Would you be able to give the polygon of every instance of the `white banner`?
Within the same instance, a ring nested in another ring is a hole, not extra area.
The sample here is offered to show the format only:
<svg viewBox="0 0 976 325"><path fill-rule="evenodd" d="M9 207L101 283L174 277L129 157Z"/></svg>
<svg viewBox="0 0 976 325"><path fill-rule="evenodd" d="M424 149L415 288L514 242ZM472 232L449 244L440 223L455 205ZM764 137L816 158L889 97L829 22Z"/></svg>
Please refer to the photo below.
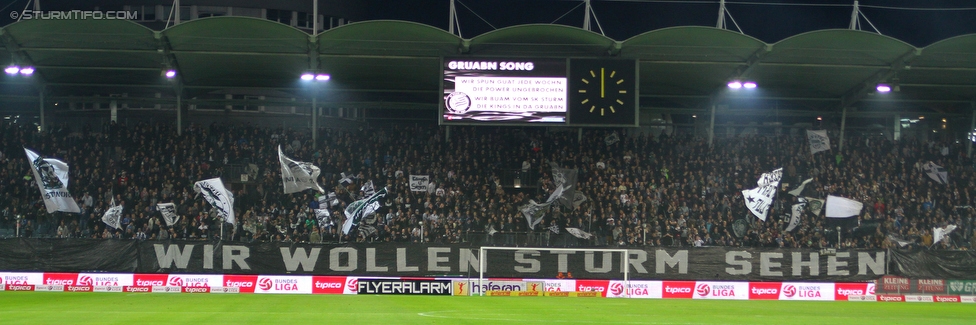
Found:
<svg viewBox="0 0 976 325"><path fill-rule="evenodd" d="M941 241L953 231L958 227L954 225L949 225L945 227L933 227L933 245L938 243Z"/></svg>
<svg viewBox="0 0 976 325"><path fill-rule="evenodd" d="M782 178L783 170L782 168L780 168L768 173L763 173L761 177L757 182L758 186L761 187L770 186L779 187L780 182Z"/></svg>
<svg viewBox="0 0 976 325"><path fill-rule="evenodd" d="M589 233L581 230L582 229L576 228L566 228L566 231L572 235L578 238L583 239L590 239L593 235Z"/></svg>
<svg viewBox="0 0 976 325"><path fill-rule="evenodd" d="M811 152L811 154L816 154L817 152L826 151L830 150L830 141L826 130L807 130L807 135Z"/></svg>
<svg viewBox="0 0 976 325"><path fill-rule="evenodd" d="M800 223L803 210L806 204L801 203L799 204L794 204L792 207L792 212L790 221L788 227L786 228L786 232L790 232L796 228Z"/></svg>
<svg viewBox="0 0 976 325"><path fill-rule="evenodd" d="M828 195L826 202L826 218L844 218L853 217L859 215L863 207L863 203L853 200L836 196Z"/></svg>
<svg viewBox="0 0 976 325"><path fill-rule="evenodd" d="M933 163L930 161L922 165L923 172L929 177L938 183L944 185L948 182L946 169Z"/></svg>
<svg viewBox="0 0 976 325"><path fill-rule="evenodd" d="M788 192L788 194L799 197L805 188L807 184L808 184L814 179L812 178L805 180L794 190Z"/></svg>
<svg viewBox="0 0 976 325"><path fill-rule="evenodd" d="M120 223L123 206L117 206L113 198L111 203L111 207L104 213L101 219L104 223L116 229L121 229Z"/></svg>
<svg viewBox="0 0 976 325"><path fill-rule="evenodd" d="M414 192L428 192L428 185L430 181L429 175L410 175L409 182L410 190Z"/></svg>
<svg viewBox="0 0 976 325"><path fill-rule="evenodd" d="M608 147L609 146L620 141L618 134L614 131L613 133L605 137L605 143Z"/></svg>
<svg viewBox="0 0 976 325"><path fill-rule="evenodd" d="M69 175L68 177L69 168L67 164L57 159L46 158L42 158L36 153L25 148L26 154L38 187L42 195L44 203L48 213L52 213L58 211L76 213L80 213L80 209L68 190Z"/></svg>
<svg viewBox="0 0 976 325"><path fill-rule="evenodd" d="M324 189L317 183L317 179L321 172L319 167L307 162L297 161L285 156L279 144L278 149L279 161L281 165L282 178L284 191L285 194L300 192L310 188L318 191L324 193Z"/></svg>
<svg viewBox="0 0 976 325"><path fill-rule="evenodd" d="M176 211L176 205L173 203L158 203L157 208L162 215L167 226L173 226L180 218Z"/></svg>
<svg viewBox="0 0 976 325"><path fill-rule="evenodd" d="M757 183L759 187L752 189L742 190L745 204L748 209L758 218L763 221L767 220L768 213L782 178L782 168L780 168L768 173L763 173Z"/></svg>
<svg viewBox="0 0 976 325"><path fill-rule="evenodd" d="M209 203L217 210L217 214L223 218L226 223L236 224L235 216L233 208L234 200L233 194L225 188L219 177L196 182L194 186L194 191L203 194L205 200Z"/></svg>
<svg viewBox="0 0 976 325"><path fill-rule="evenodd" d="M776 188L772 186L766 186L764 187L759 187L752 189L742 190L742 193L746 207L758 218L764 222L767 218L775 193Z"/></svg>

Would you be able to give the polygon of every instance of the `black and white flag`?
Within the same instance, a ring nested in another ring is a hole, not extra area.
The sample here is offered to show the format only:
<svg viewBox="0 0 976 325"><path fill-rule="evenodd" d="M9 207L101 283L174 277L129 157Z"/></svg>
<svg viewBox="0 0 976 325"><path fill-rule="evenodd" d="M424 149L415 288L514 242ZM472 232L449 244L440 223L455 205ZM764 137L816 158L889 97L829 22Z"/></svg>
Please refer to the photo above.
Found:
<svg viewBox="0 0 976 325"><path fill-rule="evenodd" d="M587 197L580 191L575 191L573 202L573 208L579 208L581 204L587 201Z"/></svg>
<svg viewBox="0 0 976 325"><path fill-rule="evenodd" d="M771 172L763 174L757 183L759 187L751 189L742 190L742 194L747 208L758 218L763 221L767 220L768 213L779 186L782 175L782 167Z"/></svg>
<svg viewBox="0 0 976 325"><path fill-rule="evenodd" d="M837 196L829 195L827 196L825 209L827 218L847 218L859 215L863 207L863 203L858 201Z"/></svg>
<svg viewBox="0 0 976 325"><path fill-rule="evenodd" d="M313 189L324 193L324 189L318 184L317 179L321 172L319 167L307 162L298 161L285 156L279 144L278 149L279 161L281 165L281 169L284 192L286 194L294 193L303 191L307 189Z"/></svg>
<svg viewBox="0 0 976 325"><path fill-rule="evenodd" d="M33 151L25 148L25 151L34 176L35 180L42 195L43 200L48 213L52 213L57 211L75 213L81 213L80 208L69 192L68 187L69 178L68 176L69 168L67 164L59 160L50 158L43 158Z"/></svg>
<svg viewBox="0 0 976 325"><path fill-rule="evenodd" d="M605 137L605 143L608 147L609 146L620 141L618 134L614 132L609 135Z"/></svg>
<svg viewBox="0 0 976 325"><path fill-rule="evenodd" d="M111 207L107 210L106 210L101 219L104 223L110 226L115 229L121 229L120 223L123 207L124 206L119 205L117 206L113 198L111 203Z"/></svg>
<svg viewBox="0 0 976 325"><path fill-rule="evenodd" d="M364 225L366 224L359 226L358 229L360 236L365 237L369 237L374 235L378 232L377 231L376 227L372 225Z"/></svg>
<svg viewBox="0 0 976 325"><path fill-rule="evenodd" d="M217 214L227 223L236 224L235 214L233 209L234 203L234 198L232 193L226 189L220 178L206 179L208 180L199 181L194 184L194 191L203 195L204 199L216 210Z"/></svg>
<svg viewBox="0 0 976 325"><path fill-rule="evenodd" d="M892 234L887 235L888 240L889 240L895 243L900 247L904 247L909 245L913 242L902 237Z"/></svg>
<svg viewBox="0 0 976 325"><path fill-rule="evenodd" d="M769 186L779 187L783 172L783 168L779 168L769 173L763 173L759 180L757 182L758 186L762 187Z"/></svg>
<svg viewBox="0 0 976 325"><path fill-rule="evenodd" d="M819 216L824 206L825 202L823 199L819 199L811 197L804 197L808 203L808 207L810 208L810 212L815 216Z"/></svg>
<svg viewBox="0 0 976 325"><path fill-rule="evenodd" d="M801 203L792 205L792 211L790 221L788 227L786 228L786 232L790 232L796 228L800 224L803 211L806 205L805 203Z"/></svg>
<svg viewBox="0 0 976 325"><path fill-rule="evenodd" d="M520 208L520 212L524 215L531 230L542 221L544 217L545 211L549 208L550 204L546 203L537 203L533 200L530 200L529 203Z"/></svg>
<svg viewBox="0 0 976 325"><path fill-rule="evenodd" d="M344 173L340 173L340 179L339 181L340 185L344 186L348 186L354 182L355 176L351 175L347 175Z"/></svg>
<svg viewBox="0 0 976 325"><path fill-rule="evenodd" d="M934 245L945 239L950 233L957 229L957 226L953 225L949 225L944 227L933 227L933 245Z"/></svg>
<svg viewBox="0 0 976 325"><path fill-rule="evenodd" d="M558 186L544 203L537 203L533 200L530 200L529 203L520 208L520 212L525 216L531 230L543 220L545 213L554 202L563 194L564 190L563 186Z"/></svg>
<svg viewBox="0 0 976 325"><path fill-rule="evenodd" d="M933 163L930 161L922 165L922 170L927 176L935 181L940 184L944 185L948 183L947 176L947 170L944 168Z"/></svg>
<svg viewBox="0 0 976 325"><path fill-rule="evenodd" d="M826 130L807 130L807 136L809 143L811 154L815 154L822 151L826 151L830 150L830 141Z"/></svg>
<svg viewBox="0 0 976 325"><path fill-rule="evenodd" d="M581 230L582 229L576 228L566 228L566 231L575 237L582 239L590 239L593 235L589 233Z"/></svg>
<svg viewBox="0 0 976 325"><path fill-rule="evenodd" d="M158 203L157 208L160 212L167 226L173 226L181 218L177 213L176 209L176 205L173 203Z"/></svg>
<svg viewBox="0 0 976 325"><path fill-rule="evenodd" d="M353 227L358 227L362 220L376 213L381 207L380 200L386 197L388 189L384 188L377 191L372 195L363 199L353 202L347 206L344 212L346 219L343 224L342 231L347 236Z"/></svg>
<svg viewBox="0 0 976 325"><path fill-rule="evenodd" d="M795 189L788 192L788 194L799 197L802 193L807 185L808 184L814 179L812 178L805 180Z"/></svg>
<svg viewBox="0 0 976 325"><path fill-rule="evenodd" d="M370 180L362 186L360 190L363 192L365 197L367 197L371 196L375 193L375 189L372 180Z"/></svg>
<svg viewBox="0 0 976 325"><path fill-rule="evenodd" d="M574 208L574 203L577 191L576 191L575 186L577 182L577 176L578 172L576 169L562 168L552 168L553 181L557 187L561 185L564 189L560 197L557 198L560 204L568 208Z"/></svg>
<svg viewBox="0 0 976 325"><path fill-rule="evenodd" d="M335 207L339 205L340 201L336 193L334 192L330 192L326 195L318 196L318 201L321 207Z"/></svg>
<svg viewBox="0 0 976 325"><path fill-rule="evenodd" d="M548 230L553 233L556 234L560 234L560 230L558 226L557 225L553 225L549 227L548 226Z"/></svg>
<svg viewBox="0 0 976 325"><path fill-rule="evenodd" d="M322 229L328 228L334 226L334 224L332 220L330 211L327 209L314 209L314 213L318 224Z"/></svg>
<svg viewBox="0 0 976 325"><path fill-rule="evenodd" d="M430 179L429 175L409 175L409 187L412 192L428 192L428 184L430 183Z"/></svg>

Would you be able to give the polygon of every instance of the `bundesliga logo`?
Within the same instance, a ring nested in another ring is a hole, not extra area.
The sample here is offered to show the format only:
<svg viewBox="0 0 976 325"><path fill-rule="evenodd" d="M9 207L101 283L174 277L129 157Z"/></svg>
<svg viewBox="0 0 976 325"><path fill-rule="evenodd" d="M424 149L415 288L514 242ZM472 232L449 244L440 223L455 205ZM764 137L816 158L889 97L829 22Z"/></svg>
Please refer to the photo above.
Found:
<svg viewBox="0 0 976 325"><path fill-rule="evenodd" d="M710 293L710 289L708 285L704 284L699 284L696 288L696 293L701 296L706 296Z"/></svg>
<svg viewBox="0 0 976 325"><path fill-rule="evenodd" d="M272 283L271 279L267 278L264 278L259 281L258 285L259 289L264 290L270 290L273 284Z"/></svg>
<svg viewBox="0 0 976 325"><path fill-rule="evenodd" d="M613 283L610 287L610 293L613 295L619 295L623 293L624 289L622 284L620 283Z"/></svg>

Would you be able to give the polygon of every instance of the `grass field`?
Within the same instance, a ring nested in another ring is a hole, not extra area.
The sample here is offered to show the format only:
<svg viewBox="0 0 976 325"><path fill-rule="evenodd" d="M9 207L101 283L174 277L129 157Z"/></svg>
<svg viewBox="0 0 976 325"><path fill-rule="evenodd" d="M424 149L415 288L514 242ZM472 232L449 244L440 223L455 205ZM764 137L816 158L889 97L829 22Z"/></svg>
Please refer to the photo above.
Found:
<svg viewBox="0 0 976 325"><path fill-rule="evenodd" d="M673 300L530 297L455 297L433 296L323 295L253 295L76 293L20 292L0 292L0 324L276 324L280 325L305 324L591 324L851 324L859 325L878 324L976 324L976 305L941 303L909 303Z"/></svg>

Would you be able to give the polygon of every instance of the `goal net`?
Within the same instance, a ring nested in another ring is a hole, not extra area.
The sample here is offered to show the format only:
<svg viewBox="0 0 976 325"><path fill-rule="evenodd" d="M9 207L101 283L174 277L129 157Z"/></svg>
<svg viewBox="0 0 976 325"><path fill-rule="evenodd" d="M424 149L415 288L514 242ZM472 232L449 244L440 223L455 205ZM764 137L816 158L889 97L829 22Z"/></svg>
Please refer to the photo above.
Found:
<svg viewBox="0 0 976 325"><path fill-rule="evenodd" d="M626 296L630 287L630 253L625 249L579 248L500 247L489 247L479 247L478 256L478 278L473 280L471 286L483 289L476 292L472 289L471 294L484 295L486 291L492 290L491 282L508 279L523 279L522 281L543 282L554 287L538 288L539 291L604 291L612 288L615 296Z"/></svg>

